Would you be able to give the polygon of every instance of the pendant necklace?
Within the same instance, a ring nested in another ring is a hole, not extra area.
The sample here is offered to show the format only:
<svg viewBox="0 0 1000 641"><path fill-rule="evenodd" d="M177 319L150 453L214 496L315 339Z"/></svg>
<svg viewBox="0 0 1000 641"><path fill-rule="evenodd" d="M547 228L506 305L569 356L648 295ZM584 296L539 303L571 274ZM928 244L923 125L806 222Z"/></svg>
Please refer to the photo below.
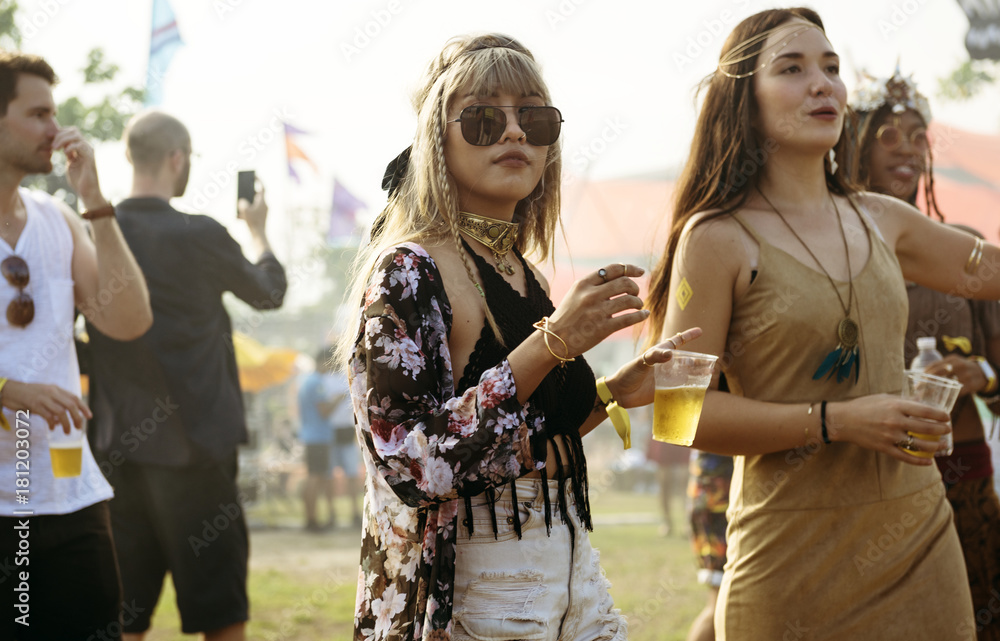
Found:
<svg viewBox="0 0 1000 641"><path fill-rule="evenodd" d="M458 225L459 229L491 250L496 264L496 271L510 275L514 275L514 269L507 260L506 255L516 242L519 224L480 216L465 212L459 212Z"/></svg>
<svg viewBox="0 0 1000 641"><path fill-rule="evenodd" d="M851 309L854 298L853 291L853 279L850 260L849 248L844 231L838 205L832 194L829 195L834 206L847 260L847 266L849 282L849 294L847 303L845 304L833 279L809 247L796 232L780 212L762 192L758 190L762 197L818 265L832 286L845 316L839 323L837 328L838 344L824 359L812 377L815 381L825 376L829 378L835 375L838 383L842 382L851 376L853 370L855 384L859 380L860 368L859 326L851 317Z"/></svg>

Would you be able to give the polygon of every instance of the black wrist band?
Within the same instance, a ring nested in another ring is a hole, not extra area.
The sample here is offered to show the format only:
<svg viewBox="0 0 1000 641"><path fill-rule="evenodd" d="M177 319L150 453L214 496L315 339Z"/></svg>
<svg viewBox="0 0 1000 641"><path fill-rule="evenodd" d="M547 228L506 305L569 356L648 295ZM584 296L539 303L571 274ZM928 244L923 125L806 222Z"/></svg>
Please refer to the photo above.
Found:
<svg viewBox="0 0 1000 641"><path fill-rule="evenodd" d="M831 440L829 439L827 427L826 416L827 401L823 400L821 403L821 433L822 441L826 444L832 444Z"/></svg>

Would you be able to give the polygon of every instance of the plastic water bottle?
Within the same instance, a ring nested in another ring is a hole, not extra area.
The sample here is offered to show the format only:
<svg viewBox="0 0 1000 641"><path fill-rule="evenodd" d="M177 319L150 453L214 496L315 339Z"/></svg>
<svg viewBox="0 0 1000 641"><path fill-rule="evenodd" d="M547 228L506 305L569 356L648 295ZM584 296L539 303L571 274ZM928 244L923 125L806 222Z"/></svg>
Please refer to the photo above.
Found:
<svg viewBox="0 0 1000 641"><path fill-rule="evenodd" d="M919 371L923 371L934 362L942 360L943 356L936 348L936 337L919 337L916 341L917 347L919 351L910 364L910 369Z"/></svg>
<svg viewBox="0 0 1000 641"><path fill-rule="evenodd" d="M910 369L917 371L925 371L928 366L937 361L943 360L943 356L936 348L936 337L919 337L916 342L919 351L910 364ZM953 450L953 445L952 434L949 434L942 438L948 445L948 449L937 454L941 455L949 455Z"/></svg>

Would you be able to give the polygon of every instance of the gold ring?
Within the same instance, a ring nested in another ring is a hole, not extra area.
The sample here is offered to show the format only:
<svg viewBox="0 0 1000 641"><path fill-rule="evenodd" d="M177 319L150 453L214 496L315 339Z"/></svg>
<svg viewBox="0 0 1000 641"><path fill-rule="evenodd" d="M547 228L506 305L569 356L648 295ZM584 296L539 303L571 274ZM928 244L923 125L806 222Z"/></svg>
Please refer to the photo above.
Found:
<svg viewBox="0 0 1000 641"><path fill-rule="evenodd" d="M643 352L641 356L641 362L644 366L648 367L652 367L652 365L646 362L646 352Z"/></svg>
<svg viewBox="0 0 1000 641"><path fill-rule="evenodd" d="M620 263L623 267L624 273L624 277L628 277L628 266L624 263Z"/></svg>
<svg viewBox="0 0 1000 641"><path fill-rule="evenodd" d="M908 434L906 440L901 440L895 443L897 447L908 450L912 449L914 442L914 438L912 434Z"/></svg>

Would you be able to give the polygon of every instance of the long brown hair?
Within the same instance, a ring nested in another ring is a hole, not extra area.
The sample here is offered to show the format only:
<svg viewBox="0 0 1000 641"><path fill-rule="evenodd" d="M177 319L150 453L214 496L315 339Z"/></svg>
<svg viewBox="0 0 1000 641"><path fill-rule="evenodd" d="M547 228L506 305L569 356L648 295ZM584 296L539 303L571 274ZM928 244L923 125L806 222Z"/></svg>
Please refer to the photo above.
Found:
<svg viewBox="0 0 1000 641"><path fill-rule="evenodd" d="M766 140L754 126L759 108L754 95L752 74L757 68L761 50L766 40L762 34L796 18L805 20L824 30L819 14L808 8L765 10L747 18L734 28L723 47L719 62L725 61L729 52L756 37L757 41L742 51L738 61L726 65L726 73L716 70L700 83L699 92L704 91L705 97L697 122L689 156L677 183L674 200L674 211L667 248L653 271L646 306L650 311L648 345L658 343L665 322L673 261L682 233L692 216L700 212L719 210L699 219L696 225L732 213L744 205L761 180L761 170L775 144L774 140ZM826 183L831 192L845 196L856 191L843 171L833 172L826 160ZM849 137L842 135L833 150L841 159L848 156Z"/></svg>

